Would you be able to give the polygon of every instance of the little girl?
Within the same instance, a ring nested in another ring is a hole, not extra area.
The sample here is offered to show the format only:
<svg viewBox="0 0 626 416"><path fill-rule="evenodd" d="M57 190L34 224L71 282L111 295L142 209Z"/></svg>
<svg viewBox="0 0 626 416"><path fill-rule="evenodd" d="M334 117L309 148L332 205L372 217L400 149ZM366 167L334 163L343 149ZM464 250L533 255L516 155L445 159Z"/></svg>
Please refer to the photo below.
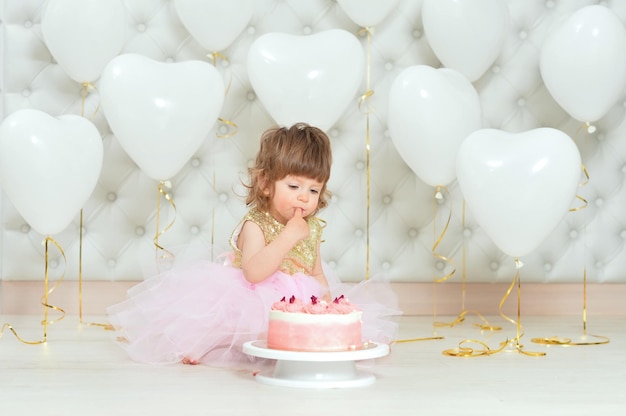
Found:
<svg viewBox="0 0 626 416"><path fill-rule="evenodd" d="M230 240L233 251L225 264L205 260L177 267L148 279L129 290L128 299L108 309L109 320L118 332L119 343L136 362L206 364L214 366L247 366L260 360L242 353L243 343L263 338L267 327L270 305L284 297L308 299L312 296L328 299L342 294L363 310L363 335L366 340L389 343L395 340L397 325L386 316L397 314L396 297L387 285L365 281L356 285L343 284L330 272L324 269L320 255L323 222L314 216L328 204L329 193L326 188L330 175L332 159L330 142L326 134L318 128L301 123L288 128L273 128L263 134L255 164L249 171L247 205L251 208L234 231Z"/></svg>

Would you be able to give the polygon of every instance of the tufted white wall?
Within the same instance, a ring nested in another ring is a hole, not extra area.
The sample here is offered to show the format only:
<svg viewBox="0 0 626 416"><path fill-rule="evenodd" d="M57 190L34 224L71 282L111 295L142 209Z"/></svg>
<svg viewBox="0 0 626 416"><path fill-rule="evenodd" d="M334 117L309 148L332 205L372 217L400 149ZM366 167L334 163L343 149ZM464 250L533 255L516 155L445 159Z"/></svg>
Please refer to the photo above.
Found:
<svg viewBox="0 0 626 416"><path fill-rule="evenodd" d="M584 140L576 133L581 125L558 106L542 83L537 64L542 40L559 19L588 4L605 3L626 23L626 2L619 0L598 2L587 0L507 0L511 19L505 45L495 64L474 85L479 92L485 116L485 126L516 132L546 126L560 129L576 140L591 180L579 193L590 203L586 209L568 214L553 234L538 248L524 259L524 280L536 282L580 282L585 268L590 282L626 282L626 148L625 101L621 102L597 123L598 131ZM395 77L407 66L419 64L441 66L425 38L421 21L421 0L403 0L375 30L371 38L371 105L375 110L371 117L371 185L369 234L370 274L385 273L395 282L430 282L456 269L452 281L459 281L463 275L469 282L508 282L515 272L512 259L500 252L466 212L458 186L453 182L443 201L435 202L433 188L421 182L399 157L387 132L387 93ZM230 85L220 117L238 125L235 135L223 140L215 135L229 133L228 125L217 123L202 147L174 179L170 191L177 210L161 200L161 227L174 220L172 227L158 241L170 248L193 242L225 248L230 232L245 211L238 183L256 152L260 134L274 122L255 95L246 72L246 54L253 40L267 32L309 34L338 27L356 34L359 29L333 0L257 0L250 24L215 63ZM100 130L105 148L104 167L97 187L83 210L82 266L84 279L114 281L142 279L141 258L153 251L158 198L157 183L144 175L120 147L100 110L92 120ZM40 23L45 0L0 0L2 44L2 118L22 108L36 108L52 115L81 114L81 86L68 77L55 62L42 39ZM324 260L346 281L357 281L366 277L367 227L365 116L357 107L358 96L329 132L334 148L333 176L329 186L335 198L321 216L328 222L323 249ZM129 20L124 52L140 53L160 61L172 62L207 58L207 52L186 31L169 0L126 0ZM5 195L0 195L1 280L41 280L44 268L43 238L23 220ZM55 238L64 250L67 262L53 249L50 254L50 273L78 279L80 221L78 214L73 224ZM451 223L436 253L453 259L454 266L437 259L431 251L450 211ZM100 100L96 89L85 100L85 115L95 112Z"/></svg>

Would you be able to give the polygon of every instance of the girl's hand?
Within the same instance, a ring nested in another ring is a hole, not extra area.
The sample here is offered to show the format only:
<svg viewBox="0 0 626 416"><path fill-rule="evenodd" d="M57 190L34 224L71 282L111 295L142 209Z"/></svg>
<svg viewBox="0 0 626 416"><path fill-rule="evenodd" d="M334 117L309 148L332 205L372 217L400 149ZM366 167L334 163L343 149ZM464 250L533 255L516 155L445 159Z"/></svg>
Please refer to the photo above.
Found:
<svg viewBox="0 0 626 416"><path fill-rule="evenodd" d="M295 208L294 216L288 221L283 232L284 232L291 236L294 240L294 244L303 239L307 238L309 235L309 227L307 221L302 217L303 209Z"/></svg>

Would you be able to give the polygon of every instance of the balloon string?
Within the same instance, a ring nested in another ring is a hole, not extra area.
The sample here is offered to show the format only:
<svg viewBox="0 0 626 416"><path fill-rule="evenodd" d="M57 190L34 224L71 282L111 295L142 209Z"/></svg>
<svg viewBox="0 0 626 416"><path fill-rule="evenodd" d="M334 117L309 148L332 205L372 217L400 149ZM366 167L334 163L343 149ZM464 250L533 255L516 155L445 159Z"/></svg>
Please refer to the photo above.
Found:
<svg viewBox="0 0 626 416"><path fill-rule="evenodd" d="M207 54L207 57L211 59L214 66L218 65L217 64L217 59L219 58L225 61L226 62L228 62L228 60L226 57L226 56L219 52L214 52Z"/></svg>
<svg viewBox="0 0 626 416"><path fill-rule="evenodd" d="M434 321L433 326L438 327L447 326L452 327L464 321L466 312L464 308L465 288L465 245L463 242L463 264L462 262L463 270L462 297L462 313L458 315L456 319L449 323L436 322L436 289L435 287L434 303ZM436 203L437 198L441 198L441 194L439 188L435 189L434 210L434 234L436 235L437 204ZM443 237L443 233L432 249L434 257L442 257L435 254L435 250ZM444 281L451 277L454 272L440 281L435 279L435 286L441 281ZM450 209L446 228L447 228L451 218L451 211ZM463 218L463 224L464 222L464 216ZM444 228L444 233L446 232Z"/></svg>
<svg viewBox="0 0 626 416"><path fill-rule="evenodd" d="M113 328L110 324L83 322L83 273L82 269L83 237L83 208L80 212L79 239L79 248L78 293L79 315L79 321L81 324L85 324L89 326L100 326L107 330L112 330ZM85 117L85 106L86 96L89 89L97 90L97 88L92 84L88 82L83 82L81 90L81 116ZM96 109L89 119L92 120L98 111L100 106L99 103Z"/></svg>
<svg viewBox="0 0 626 416"><path fill-rule="evenodd" d="M581 131L584 131L584 142L587 143L589 132L591 130L592 126L591 127L588 122L580 126L576 133L575 140ZM581 196L576 194L576 199L582 201L583 205L578 207L571 208L568 212L575 212L586 208L589 202ZM585 180L579 184L580 189L581 188L587 185L589 181L590 176L583 162L581 166L582 171L585 177ZM594 126L592 131L596 131Z"/></svg>
<svg viewBox="0 0 626 416"><path fill-rule="evenodd" d="M225 134L216 134L216 138L229 138L237 134L238 130L237 124L229 120L219 117L218 116L218 121L226 126L229 132ZM213 66L217 68L217 62L218 58L222 60L227 63L229 62L226 56L221 53L217 52L213 52L207 55L207 57L212 60ZM232 83L232 75L229 80L225 89L224 95L225 97L229 94Z"/></svg>
<svg viewBox="0 0 626 416"><path fill-rule="evenodd" d="M219 139L226 139L235 136L238 132L238 125L230 120L220 117L218 117L218 122L226 126L227 132L224 134L216 133L216 137ZM215 221L215 207L213 207L211 214L211 259L214 260ZM217 62L218 58L227 63L229 62L226 56L218 52L213 52L207 55L212 61L214 67L217 67ZM232 76L230 76L224 93L224 97L227 97L230 91L232 84ZM216 179L215 170L213 170L212 187L214 194L216 191Z"/></svg>
<svg viewBox="0 0 626 416"><path fill-rule="evenodd" d="M173 226L176 218L176 206L169 193L165 191L164 187L170 188L171 186L170 181L160 181L158 185L158 193L156 219L156 234L153 241L156 248L156 260L157 266L166 261L170 263L174 260L174 254L159 244L159 238ZM160 219L161 197L164 197L171 205L174 211L174 219L162 230L159 229L160 223Z"/></svg>
<svg viewBox="0 0 626 416"><path fill-rule="evenodd" d="M447 263L453 267L452 271L440 278L434 278L434 312L433 311L434 319L434 327L451 326L456 325L456 323L461 322L464 318L460 316L455 321L453 324L446 324L436 321L437 312L436 307L436 291L437 285L446 281L452 277L457 272L452 259L437 253L437 249L445 236L449 227L451 220L452 212L451 208L448 212L448 216L443 230L437 238L437 215L438 211L437 206L437 200L443 199L442 191L448 194L447 188L443 186L437 186L434 192L433 205L434 217L433 224L436 240L432 248L432 253L434 257Z"/></svg>
<svg viewBox="0 0 626 416"><path fill-rule="evenodd" d="M44 285L44 294L42 295L40 303L44 306L44 316L41 322L43 326L43 335L42 339L35 341L30 341L26 340L19 335L14 327L9 323L4 323L0 331L0 339L6 329L9 329L20 342L31 345L47 343L47 334L48 326L61 321L66 315L65 311L61 308L50 304L49 299L50 294L60 285L64 278L64 272L51 288L49 285L49 243L53 243L60 252L63 258L65 268L67 262L65 254L60 245L51 237L46 237L43 243L45 247L45 262ZM57 319L52 321L48 320L48 314L49 308L58 312L62 315Z"/></svg>
<svg viewBox="0 0 626 416"><path fill-rule="evenodd" d="M585 265L583 272L583 309L582 313L583 325L583 337L587 337L587 269ZM596 342L570 342L565 345L594 345L605 344L609 342L609 338L604 336L594 335L590 336L603 340ZM591 126L588 122L579 128L579 131L586 126L584 139L586 144L588 139L588 134L595 132L595 126ZM590 176L586 168L583 163L582 168L586 178L586 180L579 186L584 187L589 181ZM586 208L587 204L586 200L581 198L585 204L581 209ZM585 240L587 235L585 231Z"/></svg>
<svg viewBox="0 0 626 416"><path fill-rule="evenodd" d="M584 141L586 144L588 137L589 131L591 130L592 126L590 126L588 122L580 126L576 133L575 140L579 133L584 130ZM588 201L581 196L577 194L575 198L582 202L583 205L569 209L569 212L575 212L584 209L588 206ZM589 179L590 177L588 172L583 162L581 166L582 171L585 177L585 180L579 184L580 189L585 186L589 183ZM596 131L594 126L592 131Z"/></svg>
<svg viewBox="0 0 626 416"><path fill-rule="evenodd" d="M211 212L211 234L210 238L211 244L210 243L211 249L211 259L213 262L215 255L214 249L215 235L215 206L213 206ZM212 189L215 194L216 192L216 175L215 170L213 170L212 181Z"/></svg>
<svg viewBox="0 0 626 416"><path fill-rule="evenodd" d="M371 37L373 33L373 28L368 27L362 28L358 31L358 35L366 34L367 44L366 53L367 57L366 64L366 92L360 97L359 102L359 110L362 111L361 106L362 103L367 102L367 104L370 104L368 100L375 92L370 89L371 81ZM366 112L368 115L373 112L373 109L370 109L369 106Z"/></svg>
<svg viewBox="0 0 626 416"><path fill-rule="evenodd" d="M366 165L367 187L366 217L366 262L365 281L369 280L370 272L370 250L371 252L370 243L370 208L371 186L370 182L371 178L371 174L370 155L370 125L369 114L366 118Z"/></svg>
<svg viewBox="0 0 626 416"><path fill-rule="evenodd" d="M89 326L96 326L101 327L106 330L113 330L114 328L111 324L105 323L85 322L83 319L83 284L82 261L83 235L83 211L81 208L79 218L80 218L79 233L79 261L78 292L79 314L79 323Z"/></svg>
<svg viewBox="0 0 626 416"><path fill-rule="evenodd" d="M465 310L466 286L466 245L463 239L462 252L462 290L461 309L462 311L455 320L445 325L446 326L452 327L465 321L465 318L468 313L472 313L479 317L483 324L478 324L474 323L473 325L485 331L497 331L503 329L499 326L492 326L483 315L477 311ZM465 200L463 200L462 209L462 229L464 230L466 226L466 205ZM443 323L436 323L436 325L443 326Z"/></svg>
<svg viewBox="0 0 626 416"><path fill-rule="evenodd" d="M499 307L501 316L515 324L516 324L516 338L512 341L515 348L520 353L531 356L545 356L546 352L530 352L523 349L523 346L520 341L523 335L521 331L522 330L521 319L521 287L520 270L523 264L519 259L515 257L516 273L511 286L505 296L500 303ZM517 320L516 322L507 317L502 311L502 307L506 299L509 295L516 282L517 282Z"/></svg>
<svg viewBox="0 0 626 416"><path fill-rule="evenodd" d="M557 336L542 338L533 338L531 341L535 343L548 345L571 346L581 346L600 345L609 343L610 341L609 337L598 335L588 335L594 338L598 339L598 341L583 341L575 342L568 338L564 338ZM586 328L587 326L586 320L587 306L587 292L586 288L587 276L586 269L585 267L583 279L584 280L583 289L583 339L587 339L587 332Z"/></svg>
<svg viewBox="0 0 626 416"><path fill-rule="evenodd" d="M370 104L369 100L374 93L370 88L370 84L371 38L372 31L371 28L362 28L358 34L367 33L367 50L366 73L366 92L361 95L358 102L358 110L363 113L362 107L365 103L367 108L365 112L366 120L365 151L366 149L366 236L366 253L365 276L365 280L369 280L370 274L370 210L371 188L371 178L370 135L370 114L374 111Z"/></svg>
<svg viewBox="0 0 626 416"><path fill-rule="evenodd" d="M87 94L89 90L93 90L98 91L97 87L93 84L89 82L84 82L82 83L81 92L81 114L84 118L85 110L85 103ZM87 119L92 120L98 112L100 108L100 104L98 101L98 104L92 115Z"/></svg>
<svg viewBox="0 0 626 416"><path fill-rule="evenodd" d="M52 243L59 251L62 256L64 264L64 269L65 269L67 262L65 254L63 250L57 241L50 237L46 237L45 242L45 292L41 299L41 302L45 309L44 320L42 323L47 330L47 325L50 325L60 321L65 317L65 311L59 307L49 304L48 301L49 296L60 284L63 281L65 273L64 272L51 288L48 288L49 284L49 243ZM62 314L58 319L49 322L47 318L48 309L52 309Z"/></svg>
<svg viewBox="0 0 626 416"><path fill-rule="evenodd" d="M431 250L434 257L443 261L444 261L453 266L454 264L450 258L439 254L436 251L446 234L451 221L452 211L451 208L448 212L448 216L444 228L436 240ZM443 186L436 186L434 193L433 203L434 219L434 234L437 235L437 215L438 211L437 206L437 200L443 199L442 191L448 194L447 188ZM439 279L435 278L435 283L440 283L444 282L453 276L457 270L454 267L452 271Z"/></svg>
<svg viewBox="0 0 626 416"><path fill-rule="evenodd" d="M610 343L609 337L598 335L588 335L598 339L598 341L586 341L575 342L568 338L556 336L541 338L533 338L532 341L539 344L567 346L575 346L598 345ZM583 269L583 296L582 315L583 339L587 339L587 269L585 265ZM577 130L576 137L584 129L584 141L587 142L589 132L595 132L595 127L586 122ZM572 208L568 212L575 212L586 208L588 204L585 199L578 195L575 197L583 202L583 206ZM582 187L588 184L590 176L584 164L582 164L582 170L586 179L578 186Z"/></svg>
<svg viewBox="0 0 626 416"><path fill-rule="evenodd" d="M467 252L466 247L465 238L463 238L462 243L462 295L461 308L463 312L465 310L466 288L466 266ZM462 230L465 231L466 227L466 201L467 200L463 199L462 204Z"/></svg>
<svg viewBox="0 0 626 416"><path fill-rule="evenodd" d="M519 319L520 313L520 300L518 295L517 311L518 317L517 321L505 314L502 309L508 298L515 287L518 286L518 294L519 296L520 273L520 269L523 265L518 258L515 258L516 272L512 281L510 285L505 294L501 300L499 304L499 312L502 317L506 320L515 325L517 332L515 340L519 343L522 335L522 331L521 320Z"/></svg>

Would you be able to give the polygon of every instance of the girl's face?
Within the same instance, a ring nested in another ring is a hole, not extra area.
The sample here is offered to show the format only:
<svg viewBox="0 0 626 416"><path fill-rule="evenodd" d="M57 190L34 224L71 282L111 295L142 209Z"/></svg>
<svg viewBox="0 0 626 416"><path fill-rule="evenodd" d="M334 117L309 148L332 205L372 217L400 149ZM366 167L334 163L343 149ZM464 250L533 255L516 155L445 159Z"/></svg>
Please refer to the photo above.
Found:
<svg viewBox="0 0 626 416"><path fill-rule="evenodd" d="M274 187L274 193L271 201L270 214L281 223L286 224L295 214L295 210L302 210L302 216L306 217L317 209L320 195L324 185L316 180L300 176L289 175L284 178L275 182Z"/></svg>

